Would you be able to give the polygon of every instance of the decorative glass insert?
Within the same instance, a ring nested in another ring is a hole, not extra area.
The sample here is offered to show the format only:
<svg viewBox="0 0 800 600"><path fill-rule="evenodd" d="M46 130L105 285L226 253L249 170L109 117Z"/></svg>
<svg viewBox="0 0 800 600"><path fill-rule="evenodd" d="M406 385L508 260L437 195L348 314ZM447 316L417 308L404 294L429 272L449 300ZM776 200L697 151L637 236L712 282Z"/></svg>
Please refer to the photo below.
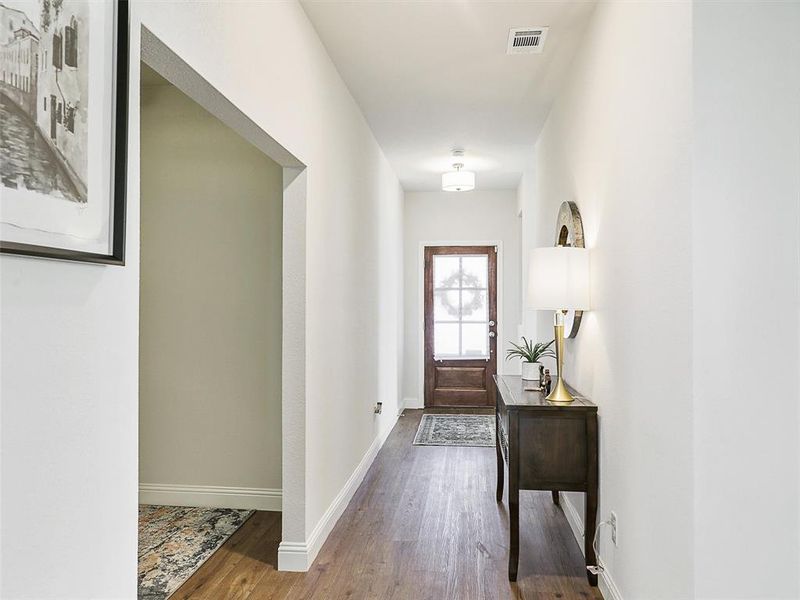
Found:
<svg viewBox="0 0 800 600"><path fill-rule="evenodd" d="M488 260L488 255L433 255L433 282L434 355L435 359L489 359Z"/></svg>

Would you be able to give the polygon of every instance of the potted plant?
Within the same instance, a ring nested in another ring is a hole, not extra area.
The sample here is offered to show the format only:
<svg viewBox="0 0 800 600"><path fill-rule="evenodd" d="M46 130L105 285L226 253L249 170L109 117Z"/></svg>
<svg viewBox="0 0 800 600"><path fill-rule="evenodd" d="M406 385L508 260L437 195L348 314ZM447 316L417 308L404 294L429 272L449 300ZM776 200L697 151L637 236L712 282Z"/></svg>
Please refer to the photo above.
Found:
<svg viewBox="0 0 800 600"><path fill-rule="evenodd" d="M506 359L519 358L522 360L522 380L536 381L540 379L540 362L542 358L555 358L555 353L551 347L555 340L546 343L540 342L534 343L523 336L520 344L509 342L514 347L508 349Z"/></svg>

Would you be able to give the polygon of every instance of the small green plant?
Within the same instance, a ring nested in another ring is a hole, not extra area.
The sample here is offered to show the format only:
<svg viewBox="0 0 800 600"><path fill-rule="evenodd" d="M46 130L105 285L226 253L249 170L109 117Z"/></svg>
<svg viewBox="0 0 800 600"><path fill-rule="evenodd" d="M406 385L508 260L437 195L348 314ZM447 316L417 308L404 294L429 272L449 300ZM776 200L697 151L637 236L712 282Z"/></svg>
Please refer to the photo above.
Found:
<svg viewBox="0 0 800 600"><path fill-rule="evenodd" d="M555 341L554 339L547 343L540 342L534 343L522 336L522 343L519 345L513 342L509 343L514 347L507 350L506 361L515 358L520 358L523 362L534 363L539 362L543 358L555 358L555 352L551 347Z"/></svg>

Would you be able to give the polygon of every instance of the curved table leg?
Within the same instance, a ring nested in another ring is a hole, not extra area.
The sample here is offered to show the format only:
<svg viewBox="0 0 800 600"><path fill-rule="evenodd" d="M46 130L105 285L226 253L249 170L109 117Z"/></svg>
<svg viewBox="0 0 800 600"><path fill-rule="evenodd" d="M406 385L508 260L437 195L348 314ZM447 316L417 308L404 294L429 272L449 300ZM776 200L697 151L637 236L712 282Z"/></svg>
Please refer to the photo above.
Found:
<svg viewBox="0 0 800 600"><path fill-rule="evenodd" d="M497 465L497 483L496 498L499 503L503 500L504 484L504 460L501 448L499 427L496 419L496 443Z"/></svg>
<svg viewBox="0 0 800 600"><path fill-rule="evenodd" d="M516 411L509 420L508 464L509 468L509 518L510 534L509 567L508 575L510 581L516 581L517 577L519 556L519 432L519 418Z"/></svg>

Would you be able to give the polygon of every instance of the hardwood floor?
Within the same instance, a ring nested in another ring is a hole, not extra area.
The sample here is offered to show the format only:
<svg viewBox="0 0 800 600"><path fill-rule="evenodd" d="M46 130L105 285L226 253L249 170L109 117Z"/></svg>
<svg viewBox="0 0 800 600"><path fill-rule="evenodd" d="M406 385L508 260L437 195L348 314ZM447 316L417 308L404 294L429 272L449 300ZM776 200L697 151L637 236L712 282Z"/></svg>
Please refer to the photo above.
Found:
<svg viewBox="0 0 800 600"><path fill-rule="evenodd" d="M547 600L593 599L602 597L586 581L581 552L560 509L554 505L549 492L521 492L520 497L520 558L518 583L510 584L507 579L508 543L508 505L495 502L495 448L425 447L411 445L422 411L406 410L308 573L276 572L277 549L280 538L280 513L256 512L171 598L271 600L275 599L474 600L506 599Z"/></svg>

